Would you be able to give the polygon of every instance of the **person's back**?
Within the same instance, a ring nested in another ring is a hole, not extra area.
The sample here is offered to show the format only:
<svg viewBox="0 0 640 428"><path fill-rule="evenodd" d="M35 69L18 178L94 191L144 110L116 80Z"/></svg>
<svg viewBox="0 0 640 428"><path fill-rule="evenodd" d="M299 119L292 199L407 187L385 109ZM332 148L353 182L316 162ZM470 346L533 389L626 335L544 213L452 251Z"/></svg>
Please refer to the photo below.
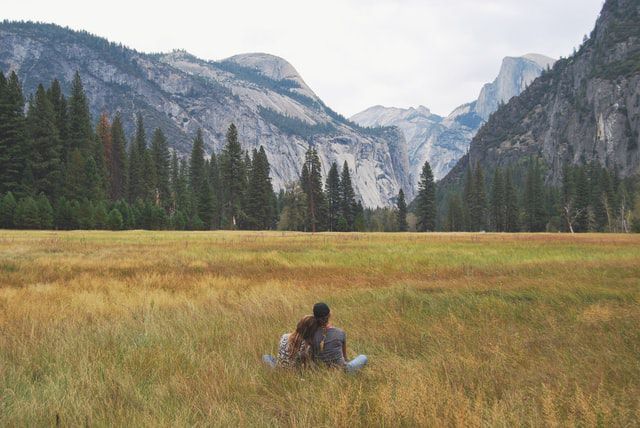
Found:
<svg viewBox="0 0 640 428"><path fill-rule="evenodd" d="M330 310L326 303L319 302L314 305L313 310L313 315L318 327L313 336L311 341L312 355L314 362L331 366L344 368L347 372L351 373L359 371L366 365L368 360L365 355L360 355L352 360L347 362L347 354L346 335L344 331L329 324Z"/></svg>
<svg viewBox="0 0 640 428"><path fill-rule="evenodd" d="M346 362L344 356L344 348L346 341L346 335L344 331L338 328L332 327L327 327L325 328L319 328L314 335L312 342L312 353L314 361L326 364L332 366L345 366Z"/></svg>

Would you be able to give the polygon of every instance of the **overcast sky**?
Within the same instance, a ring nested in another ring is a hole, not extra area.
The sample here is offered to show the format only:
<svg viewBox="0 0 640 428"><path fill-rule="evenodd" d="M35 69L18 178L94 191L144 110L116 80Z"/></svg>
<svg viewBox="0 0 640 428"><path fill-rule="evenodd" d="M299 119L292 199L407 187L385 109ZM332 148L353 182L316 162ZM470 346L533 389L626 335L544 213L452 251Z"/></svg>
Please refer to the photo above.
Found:
<svg viewBox="0 0 640 428"><path fill-rule="evenodd" d="M265 52L283 57L294 65L308 84L330 107L347 116L377 104L403 107L425 105L438 114L445 115L458 105L476 98L483 84L496 78L502 57L535 52L554 57L568 56L593 27L603 0L243 0L207 1L185 0L168 2L137 0L100 2L69 0L43 1L21 0L3 4L0 18L51 22L77 29L83 29L141 51L156 52L182 48L204 59L221 59L238 53Z"/></svg>

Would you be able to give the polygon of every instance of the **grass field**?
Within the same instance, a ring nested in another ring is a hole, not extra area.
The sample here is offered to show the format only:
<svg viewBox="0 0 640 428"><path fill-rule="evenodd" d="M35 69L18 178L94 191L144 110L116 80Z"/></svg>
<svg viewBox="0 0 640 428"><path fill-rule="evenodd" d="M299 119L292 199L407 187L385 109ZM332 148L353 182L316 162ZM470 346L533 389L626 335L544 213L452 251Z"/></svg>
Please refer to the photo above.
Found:
<svg viewBox="0 0 640 428"><path fill-rule="evenodd" d="M0 232L0 426L52 426L58 421L63 426L173 426L177 425L250 426L523 426L637 426L640 422L640 235L338 234L123 232L4 232ZM264 370L259 360L262 353L274 352L279 336L292 328L317 299L331 304L335 324L347 330L350 353L366 353L371 364L356 377L330 370L288 372Z"/></svg>

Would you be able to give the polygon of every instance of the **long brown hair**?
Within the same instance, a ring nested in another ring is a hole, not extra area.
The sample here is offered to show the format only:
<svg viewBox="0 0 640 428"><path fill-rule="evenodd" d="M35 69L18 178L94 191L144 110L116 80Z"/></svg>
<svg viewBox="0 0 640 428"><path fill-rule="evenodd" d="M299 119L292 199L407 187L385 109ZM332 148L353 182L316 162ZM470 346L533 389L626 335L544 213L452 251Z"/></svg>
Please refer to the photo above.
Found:
<svg viewBox="0 0 640 428"><path fill-rule="evenodd" d="M298 323L295 331L290 335L287 350L288 356L293 357L305 343L305 352L307 352L311 343L314 334L317 329L317 323L315 317L308 315L302 318Z"/></svg>

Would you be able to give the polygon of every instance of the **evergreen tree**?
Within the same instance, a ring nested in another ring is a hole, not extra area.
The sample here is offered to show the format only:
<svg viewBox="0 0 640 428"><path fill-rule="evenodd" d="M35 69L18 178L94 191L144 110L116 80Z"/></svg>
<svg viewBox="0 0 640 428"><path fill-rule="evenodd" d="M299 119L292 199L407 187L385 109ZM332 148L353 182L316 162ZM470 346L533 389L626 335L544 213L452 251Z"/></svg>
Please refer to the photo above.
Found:
<svg viewBox="0 0 640 428"><path fill-rule="evenodd" d="M44 229L52 229L54 222L54 212L52 207L48 199L45 195L41 193L37 198L36 201L38 213L39 224L39 228Z"/></svg>
<svg viewBox="0 0 640 428"><path fill-rule="evenodd" d="M172 150L170 168L170 180L171 190L172 208L172 212L174 212L178 209L177 205L179 186L179 182L180 168L177 153L175 150Z"/></svg>
<svg viewBox="0 0 640 428"><path fill-rule="evenodd" d="M254 150L253 155L251 173L248 187L247 200L247 216L248 220L247 224L250 229L266 230L270 229L273 223L274 214L272 204L273 190L269 174L270 170L270 166L264 149L262 145L258 151Z"/></svg>
<svg viewBox="0 0 640 428"><path fill-rule="evenodd" d="M58 80L54 79L47 91L47 95L52 106L54 114L56 130L61 143L61 150L59 154L62 163L64 164L68 157L70 151L68 145L68 125L67 102L65 97L62 91Z"/></svg>
<svg viewBox="0 0 640 428"><path fill-rule="evenodd" d="M575 232L588 232L590 227L590 194L588 178L583 168L578 168L576 174L575 179L576 183L575 187L576 195L576 211Z"/></svg>
<svg viewBox="0 0 640 428"><path fill-rule="evenodd" d="M152 157L154 165L154 169L156 174L156 192L159 198L160 206L167 210L170 208L171 204L170 173L170 167L171 157L167 141L163 133L160 129L156 129L153 136L151 150Z"/></svg>
<svg viewBox="0 0 640 428"><path fill-rule="evenodd" d="M123 217L119 210L114 208L108 213L107 224L107 229L115 231L122 230L124 225L123 221Z"/></svg>
<svg viewBox="0 0 640 428"><path fill-rule="evenodd" d="M0 72L0 194L8 192L21 192L21 178L26 166L25 140L26 136L24 110L24 100L21 85L15 72L12 72L8 80Z"/></svg>
<svg viewBox="0 0 640 428"><path fill-rule="evenodd" d="M77 225L76 226L76 221L72 207L66 197L62 196L55 202L54 215L54 224L57 229L68 230L74 229Z"/></svg>
<svg viewBox="0 0 640 428"><path fill-rule="evenodd" d="M201 130L199 128L193 141L190 161L189 180L189 184L194 200L195 215L196 213L202 222L204 222L203 226L209 228L212 221L213 214L212 197L208 179L208 171L206 167L204 156L204 142Z"/></svg>
<svg viewBox="0 0 640 428"><path fill-rule="evenodd" d="M449 197L448 202L447 218L445 227L448 232L461 231L465 230L465 226L462 200L458 194Z"/></svg>
<svg viewBox="0 0 640 428"><path fill-rule="evenodd" d="M481 166L479 163L474 170L474 199L470 216L471 223L476 231L484 231L486 228L486 220L487 216L486 213L487 201L485 189L485 183L484 174Z"/></svg>
<svg viewBox="0 0 640 428"><path fill-rule="evenodd" d="M18 202L14 215L14 224L17 228L24 229L40 229L40 215L37 202L30 196L23 198Z"/></svg>
<svg viewBox="0 0 640 428"><path fill-rule="evenodd" d="M469 161L465 175L464 187L463 192L464 196L463 201L464 230L469 231L474 231L478 230L473 218L472 217L472 212L474 211L476 202L476 191L473 170Z"/></svg>
<svg viewBox="0 0 640 428"><path fill-rule="evenodd" d="M418 194L416 200L416 206L417 226L419 232L435 231L437 210L436 205L436 189L431 168L428 162L425 162L422 171L419 183Z"/></svg>
<svg viewBox="0 0 640 428"><path fill-rule="evenodd" d="M503 232L506 230L505 223L506 203L505 198L505 190L503 176L502 172L500 168L495 168L492 189L492 198L491 202L492 214L492 223L496 232Z"/></svg>
<svg viewBox="0 0 640 428"><path fill-rule="evenodd" d="M150 190L148 178L150 171L146 168L150 167L149 157L147 152L146 137L142 115L138 114L136 120L136 131L134 139L130 145L129 152L129 177L128 181L129 187L129 200L131 204L139 199L144 201L150 198L151 188Z"/></svg>
<svg viewBox="0 0 640 428"><path fill-rule="evenodd" d="M77 71L72 82L71 94L68 105L68 118L69 122L67 126L69 146L70 150L78 149L85 157L91 153L93 137L92 121L87 100L79 73Z"/></svg>
<svg viewBox="0 0 640 428"><path fill-rule="evenodd" d="M0 228L6 229L10 229L15 227L14 220L15 212L17 205L17 203L12 193L8 191L8 193L4 195L0 201Z"/></svg>
<svg viewBox="0 0 640 428"><path fill-rule="evenodd" d="M306 199L307 197L300 184L296 183L287 187L287 188L283 196L283 209L278 224L278 229L281 230L304 231L306 226L307 204L308 206Z"/></svg>
<svg viewBox="0 0 640 428"><path fill-rule="evenodd" d="M407 205L405 199L404 193L402 189L400 189L397 199L397 227L398 231L402 232L406 232L408 230L407 217Z"/></svg>
<svg viewBox="0 0 640 428"><path fill-rule="evenodd" d="M87 199L94 201L100 201L104 199L104 185L102 177L93 156L89 156L85 162L84 181L81 194Z"/></svg>
<svg viewBox="0 0 640 428"><path fill-rule="evenodd" d="M337 222L340 216L341 206L341 192L340 175L337 163L333 161L328 173L325 185L325 189L327 204L327 227L329 231L335 231L337 228Z"/></svg>
<svg viewBox="0 0 640 428"><path fill-rule="evenodd" d="M530 162L525 181L524 205L525 213L525 221L528 232L541 232L545 231L547 222L545 206L544 187L541 168L538 160Z"/></svg>
<svg viewBox="0 0 640 428"><path fill-rule="evenodd" d="M244 216L242 209L243 198L246 187L245 174L245 168L241 146L238 140L237 129L235 125L231 124L228 130L226 137L227 142L222 152L220 162L221 178L223 190L223 222L225 227L233 229L238 228Z"/></svg>
<svg viewBox="0 0 640 428"><path fill-rule="evenodd" d="M60 191L59 187L61 178L61 166L60 157L61 145L55 123L56 118L50 101L43 86L39 85L33 100L29 105L27 117L27 132L29 140L29 155L27 160L33 179L33 192L38 193L42 192L49 197L53 198L57 197Z"/></svg>
<svg viewBox="0 0 640 428"><path fill-rule="evenodd" d="M355 198L355 192L352 185L350 170L347 161L344 161L340 179L340 215L338 219L339 224L343 218L343 223L338 225L337 229L341 231L353 231L355 228L355 222L357 205Z"/></svg>
<svg viewBox="0 0 640 428"><path fill-rule="evenodd" d="M128 180L127 167L126 139L121 120L120 113L116 113L115 117L111 126L111 152L108 163L109 189L109 194L111 201L117 201L125 198L127 194L127 184Z"/></svg>
<svg viewBox="0 0 640 428"><path fill-rule="evenodd" d="M223 198L223 194L221 184L221 178L220 167L218 159L214 153L212 153L209 163L209 180L212 193L213 210L212 223L212 229L219 229L221 226L222 214L221 209L221 205Z"/></svg>
<svg viewBox="0 0 640 428"><path fill-rule="evenodd" d="M111 125L107 114L103 112L100 116L96 129L96 143L94 147L93 157L97 167L100 183L102 188L101 193L103 197L110 195L110 165L112 154L112 144Z"/></svg>
<svg viewBox="0 0 640 428"><path fill-rule="evenodd" d="M301 184L302 188L306 195L307 203L307 226L310 231L315 232L323 229L323 222L326 211L326 203L322 187L321 164L316 150L310 147L305 154L305 160L302 171Z"/></svg>
<svg viewBox="0 0 640 428"><path fill-rule="evenodd" d="M87 184L86 173L86 162L79 149L73 149L70 154L65 170L65 194L69 200L74 200L79 199L88 193L86 185Z"/></svg>
<svg viewBox="0 0 640 428"><path fill-rule="evenodd" d="M505 213L504 220L505 222L504 227L504 231L513 233L519 231L519 209L518 198L512 176L512 172L509 168L505 173L504 184Z"/></svg>

